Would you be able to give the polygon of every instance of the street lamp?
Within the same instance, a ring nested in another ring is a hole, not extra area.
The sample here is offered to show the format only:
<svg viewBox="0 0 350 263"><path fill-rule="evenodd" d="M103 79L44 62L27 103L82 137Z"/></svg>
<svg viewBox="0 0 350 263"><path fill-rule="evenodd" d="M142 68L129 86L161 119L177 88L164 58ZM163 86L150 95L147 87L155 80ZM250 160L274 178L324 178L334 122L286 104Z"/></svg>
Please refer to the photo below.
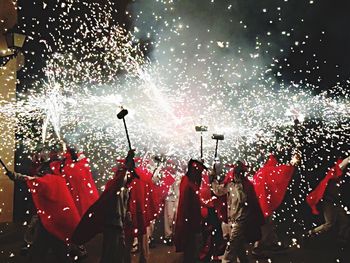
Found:
<svg viewBox="0 0 350 263"><path fill-rule="evenodd" d="M2 67L6 65L11 59L16 57L20 52L25 42L27 36L19 31L16 25L15 27L9 30L5 33L5 37L7 45L7 48L12 51L9 55L7 55L0 57L0 67Z"/></svg>
<svg viewBox="0 0 350 263"><path fill-rule="evenodd" d="M10 49L17 50L22 48L25 42L27 36L26 35L21 33L16 30L12 29L13 30L8 30L5 34L6 41L8 49Z"/></svg>

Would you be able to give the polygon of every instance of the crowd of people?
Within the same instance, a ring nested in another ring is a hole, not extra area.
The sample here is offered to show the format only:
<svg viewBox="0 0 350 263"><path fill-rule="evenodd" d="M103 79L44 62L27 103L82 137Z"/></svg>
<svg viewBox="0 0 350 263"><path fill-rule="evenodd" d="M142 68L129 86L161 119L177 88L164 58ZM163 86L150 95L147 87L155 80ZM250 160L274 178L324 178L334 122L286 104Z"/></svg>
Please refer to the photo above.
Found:
<svg viewBox="0 0 350 263"><path fill-rule="evenodd" d="M24 237L28 262L40 262L51 249L59 262L71 262L87 255L84 244L101 232L103 236L100 263L130 263L132 252L136 243L139 254L139 262L149 262L150 248L155 221L163 215L164 227L163 242L168 245L174 245L177 252L182 254L182 262L188 263L203 262L248 262L245 244L253 243L252 254L257 257L265 257L268 250L281 250L285 248L279 241L272 217L274 213L282 203L295 171L301 160L301 153L297 151L293 153L289 162L281 165L272 153L264 165L248 177L249 166L242 160L238 160L233 164L223 164L217 158L210 167L202 160L190 159L187 164L166 158L135 158L135 150L130 150L124 159L117 160L114 170L114 177L107 182L102 193L98 191L91 172L89 160L86 156L63 143L60 150L45 156L41 154L35 159L30 176L10 171L6 172L11 180L24 182L29 190L33 204L33 214ZM339 231L339 240L344 243L349 242L350 232L349 219L344 210L337 203L338 185L350 161L350 157L339 160L330 168L322 181L305 198L313 214L318 214L321 205L325 223L305 233L306 240L331 230L336 226Z"/></svg>

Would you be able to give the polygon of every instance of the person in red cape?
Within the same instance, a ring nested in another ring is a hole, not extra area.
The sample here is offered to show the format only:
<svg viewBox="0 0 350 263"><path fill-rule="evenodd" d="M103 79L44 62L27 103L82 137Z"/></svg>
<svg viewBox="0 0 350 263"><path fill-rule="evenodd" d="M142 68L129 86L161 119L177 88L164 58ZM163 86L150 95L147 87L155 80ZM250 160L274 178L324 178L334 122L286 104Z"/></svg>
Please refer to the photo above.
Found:
<svg viewBox="0 0 350 263"><path fill-rule="evenodd" d="M67 187L66 182L62 177L54 174L53 173L48 162L41 166L40 174L36 176L29 176L18 173L14 173L10 171L7 174L10 179L25 181L31 195L40 220L37 227L37 234L29 254L29 262L42 262L45 258L50 249L52 249L59 262L71 262L67 250L66 243L69 243L74 230L79 223L80 217L70 192Z"/></svg>
<svg viewBox="0 0 350 263"><path fill-rule="evenodd" d="M178 206L179 196L179 187L181 178L180 176L181 172L174 169L175 170L169 169L171 170L166 172L172 177L174 181L171 185L170 183L166 184L170 186L165 197L164 204L164 237L163 241L165 244L170 246L173 245L173 241L175 230L175 224Z"/></svg>
<svg viewBox="0 0 350 263"><path fill-rule="evenodd" d="M75 150L69 147L64 155L65 159L61 170L63 175L67 182L75 203L80 215L83 216L87 209L98 199L99 195L94 181L92 176L90 167L88 159L82 153L76 154Z"/></svg>
<svg viewBox="0 0 350 263"><path fill-rule="evenodd" d="M77 154L75 149L71 147L67 148L66 143L62 141L62 151L58 153L58 158L59 156L64 159L51 162L50 166L56 175L60 175L66 180L68 188L72 196L80 216L81 218L88 208L98 199L99 195L94 181L91 172L89 163L88 158L86 158L82 152ZM73 244L69 247L69 251L72 256L76 256L79 258L83 258L87 256L87 251L83 245L79 246Z"/></svg>
<svg viewBox="0 0 350 263"><path fill-rule="evenodd" d="M161 213L162 206L163 208L164 201L167 196L171 186L174 184L175 180L173 174L175 173L175 169L172 166L164 164L158 164L152 175L151 194L150 203L150 207L152 207L153 214L149 217L153 220Z"/></svg>
<svg viewBox="0 0 350 263"><path fill-rule="evenodd" d="M170 189L175 182L176 180L175 178L176 170L173 166L168 164L160 170L161 177L159 181L158 179L157 186L157 191L161 201L163 204L163 202L168 195L170 190Z"/></svg>
<svg viewBox="0 0 350 263"><path fill-rule="evenodd" d="M175 171L173 167L169 165L169 162L165 162L165 156L159 156L157 155L151 159L155 161L148 164L154 166L148 166L149 171L153 170L151 181L147 186L146 193L148 193L147 198L147 215L150 222L149 226L147 228L147 234L149 242L149 247L154 249L155 243L153 237L154 227L157 219L161 213L164 206L164 202L171 186L175 181L174 177L172 175Z"/></svg>
<svg viewBox="0 0 350 263"><path fill-rule="evenodd" d="M147 186L150 182L152 174L147 170L143 167L137 167L135 171L139 178L134 178L128 187L130 192L129 191L128 211L130 211L131 217L131 224L127 225L125 229L126 239L126 246L128 251L131 251L132 246L134 238L137 237L140 254L140 262L147 262L149 252L148 245L147 228L150 223L148 209L147 205L148 205L147 193L146 192Z"/></svg>
<svg viewBox="0 0 350 263"><path fill-rule="evenodd" d="M207 173L204 173L203 176L199 194L201 199L202 205L201 209L203 218L202 231L204 244L200 252L199 258L203 261L209 261L213 262L219 260L219 256L223 254L225 250L226 243L223 237L223 233L221 225L227 218L226 196L217 196L212 192L211 187L211 182L213 178L218 178L222 171L220 163L216 162L213 167L211 174Z"/></svg>
<svg viewBox="0 0 350 263"><path fill-rule="evenodd" d="M295 168L300 162L300 155L297 151L292 157L290 163L286 165L282 164L279 164L275 156L271 154L268 160L263 167L258 170L253 177L253 185L258 198L259 203L264 215L266 222L262 228L262 238L254 244L254 248L252 251L252 255L259 257L266 257L264 250L281 250L286 248L284 246L280 245L272 218L273 212L279 207L283 200L292 177L295 172Z"/></svg>
<svg viewBox="0 0 350 263"><path fill-rule="evenodd" d="M128 186L133 180L137 176L134 171L135 164L133 159L134 155L134 151L130 150L125 160L118 160L114 178L108 181L103 192L95 203L87 210L72 236L72 241L77 244L83 244L89 241L99 233L103 233L102 255L100 261L102 263L112 262L121 263L130 263L131 259L130 252L127 248L125 233L125 229L127 226L132 224L131 219L131 214L128 210L129 192Z"/></svg>
<svg viewBox="0 0 350 263"><path fill-rule="evenodd" d="M294 154L290 163L291 164L283 165L279 165L277 160L273 154L271 154L268 160L263 167L258 170L255 174L253 178L253 183L255 191L258 197L259 203L262 210L265 218L271 216L274 211L279 207L283 200L285 195L291 179L295 171L295 166L299 163L300 159L299 154Z"/></svg>
<svg viewBox="0 0 350 263"><path fill-rule="evenodd" d="M188 163L188 169L186 174L182 178L180 185L180 191L177 217L175 227L175 232L174 241L176 249L176 252L183 252L184 256L182 262L187 263L195 263L198 256L197 241L201 228L201 206L198 193L202 177L202 172L206 168L202 162L191 159Z"/></svg>
<svg viewBox="0 0 350 263"><path fill-rule="evenodd" d="M24 242L22 246L21 247L21 255L27 255L35 239L36 239L37 227L39 220L34 204L33 204L30 193L27 193L30 195L29 198L28 211L31 217L24 233ZM42 150L31 155L31 164L28 170L28 175L33 176L40 174L41 166L44 164L49 160L45 159L43 153L46 149L40 149Z"/></svg>
<svg viewBox="0 0 350 263"><path fill-rule="evenodd" d="M222 262L237 262L238 258L240 263L247 263L248 260L244 246L245 246L245 242L255 242L261 238L261 227L264 223L264 218L255 193L252 183L245 177L246 167L241 161L237 161L233 173L233 179L225 184L219 184L219 182L215 180L213 181L212 186L213 191L216 195L221 196L226 195L227 197L228 220L231 227L231 233Z"/></svg>
<svg viewBox="0 0 350 263"><path fill-rule="evenodd" d="M344 172L350 161L350 157L348 157L343 160L338 160L336 164L330 169L328 171L325 177L312 192L307 195L306 201L310 207L313 214L319 214L317 207L318 203L322 202L323 215L325 223L313 229L308 232L308 237L310 237L321 234L325 233L332 229L336 226L338 226L338 235L339 241L344 242L348 242L350 237L350 225L349 219L346 214L344 210L337 202L339 194L339 182L341 178L345 172Z"/></svg>

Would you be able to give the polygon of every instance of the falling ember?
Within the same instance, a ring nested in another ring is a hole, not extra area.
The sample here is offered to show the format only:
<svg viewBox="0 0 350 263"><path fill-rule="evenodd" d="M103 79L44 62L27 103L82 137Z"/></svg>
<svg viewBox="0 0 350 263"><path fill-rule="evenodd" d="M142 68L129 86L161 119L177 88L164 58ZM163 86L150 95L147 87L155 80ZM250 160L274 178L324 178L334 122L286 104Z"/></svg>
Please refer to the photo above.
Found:
<svg viewBox="0 0 350 263"><path fill-rule="evenodd" d="M332 84L326 85L322 82L340 69L337 65L333 71L325 70L331 63L316 51L306 56L315 47L310 44L317 40L322 45L328 26L317 31L304 32L301 25L309 24L312 16L306 17L304 13L289 15L294 6L286 0L272 4L265 0L250 7L250 1L235 2L231 1L131 1L127 11L116 10L116 1L105 1L104 5L82 1L70 1L43 2L39 8L46 12L55 5L55 17L49 17L46 25L39 19L34 22L47 27L54 25L55 31L46 35L33 32L32 40L38 40L45 54L32 54L28 51L26 57L40 57L45 63L39 74L27 70L25 79L20 81L16 100L9 101L0 94L0 117L15 124L16 144L22 153L21 160L16 160L16 166L41 148L60 148L63 140L82 151L91 159L90 167L101 190L105 189L104 183L113 175L112 169L116 159L124 157L127 150L123 125L116 116L121 106L128 109L127 121L131 139L138 155L145 161L155 154L163 154L170 159L179 160L177 177L183 176L182 161L199 157L200 139L193 126L208 125L208 133L203 134L204 158L209 167L214 158L215 141L210 138L213 133L225 134L225 140L219 147L219 159L227 165L244 158L251 166L248 173L253 174L265 161L270 151L280 152L284 162L292 149L301 148L302 162L288 189L290 197L274 215L274 221L282 225L287 221L303 229L315 225L297 217L302 211L305 197L319 180L318 173L337 156L347 154L350 134L349 115L350 80L338 75ZM1 148L11 145L13 133L5 131L2 135ZM291 246L300 247L291 226L284 233L291 237ZM306 1L308 10L318 7L320 1ZM116 17L127 16L128 23L117 23ZM291 60L295 55L304 63L299 65ZM25 25L27 31L34 31L34 25ZM343 209L350 215L349 204L344 204ZM257 17L250 18L254 7ZM246 15L243 6L249 7Z"/></svg>

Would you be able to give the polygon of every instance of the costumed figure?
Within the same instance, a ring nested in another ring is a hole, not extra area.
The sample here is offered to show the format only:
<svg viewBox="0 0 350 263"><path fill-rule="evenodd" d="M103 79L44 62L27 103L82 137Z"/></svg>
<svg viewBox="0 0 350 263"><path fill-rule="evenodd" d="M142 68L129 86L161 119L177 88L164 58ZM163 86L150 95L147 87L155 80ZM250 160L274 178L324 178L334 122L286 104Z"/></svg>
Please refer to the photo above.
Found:
<svg viewBox="0 0 350 263"><path fill-rule="evenodd" d="M24 235L24 242L22 246L21 247L21 255L27 255L33 243L37 236L38 225L39 221L38 215L36 213L34 205L31 199L31 195L28 192L29 196L28 197L30 201L29 204L28 211L30 211L31 219L30 217L29 223L26 228ZM29 168L28 175L33 176L40 174L41 166L46 164L45 163L49 160L48 158L48 154L45 153L45 149L41 149L41 151L34 153L31 157L31 164Z"/></svg>
<svg viewBox="0 0 350 263"><path fill-rule="evenodd" d="M312 192L307 195L306 200L311 209L313 214L318 215L319 213L317 205L321 202L325 223L309 231L307 238L311 238L314 236L322 234L327 232L336 227L338 232L338 241L345 244L345 243L349 242L350 234L350 222L349 218L343 208L341 208L339 203L337 202L339 197L339 189L340 191L339 183L341 179L345 172L344 172L350 161L350 157L348 157L343 160L338 160L336 164L329 170L324 178Z"/></svg>
<svg viewBox="0 0 350 263"><path fill-rule="evenodd" d="M202 177L202 172L206 168L202 162L191 159L188 163L188 169L186 174L182 177L180 185L180 191L178 209L175 227L175 234L174 239L176 250L176 252L183 252L183 263L194 263L198 257L198 236L201 230L201 207L199 195L198 195Z"/></svg>
<svg viewBox="0 0 350 263"><path fill-rule="evenodd" d="M165 199L164 206L164 243L168 245L173 245L173 239L175 231L175 224L178 206L179 198L179 192L180 178L181 178L177 172L174 177L175 177L175 181L171 186Z"/></svg>
<svg viewBox="0 0 350 263"><path fill-rule="evenodd" d="M51 167L55 174L60 175L66 180L68 188L70 191L80 216L82 217L90 206L99 198L99 194L94 181L92 175L88 158L81 152L77 153L75 149L71 147L67 147L65 142L62 141L62 151L61 155L63 159L51 163ZM71 244L69 251L72 256L76 256L81 259L87 256L87 251L83 245L77 246L75 244Z"/></svg>
<svg viewBox="0 0 350 263"><path fill-rule="evenodd" d="M223 232L221 226L223 222L227 223L227 216L226 195L221 196L217 196L212 192L211 187L211 183L214 178L219 178L222 172L222 168L220 162L215 162L212 169L211 174L207 173L209 172L203 173L202 183L200 189L200 197L202 206L201 208L201 212L203 219L202 227L203 241L204 243L199 255L200 261L211 262L219 261L219 256L224 254L226 243L223 237Z"/></svg>
<svg viewBox="0 0 350 263"><path fill-rule="evenodd" d="M103 233L102 255L100 261L102 263L107 263L111 262L115 263L127 263L131 262L131 257L129 252L126 247L125 235L124 230L127 225L131 225L131 214L128 210L129 191L128 186L135 176L134 169L135 164L133 159L134 155L134 151L130 150L125 160L118 160L114 178L108 181L104 191L96 202L87 210L75 231L72 237L73 242L80 245L86 243L99 233Z"/></svg>
<svg viewBox="0 0 350 263"><path fill-rule="evenodd" d="M98 191L92 176L91 170L88 158L82 153L77 153L74 148L68 147L64 154L64 159L63 164L61 170L62 175L66 180L80 215L83 216L86 211L99 197Z"/></svg>
<svg viewBox="0 0 350 263"><path fill-rule="evenodd" d="M213 181L212 186L213 192L218 196L226 195L227 197L228 221L231 226L231 233L222 262L237 262L238 258L240 263L247 263L248 260L245 249L245 242L255 242L261 238L261 227L264 222L264 218L255 193L253 185L245 176L247 168L241 161L237 161L236 165L233 171L234 173L233 179L221 184L215 180Z"/></svg>
<svg viewBox="0 0 350 263"><path fill-rule="evenodd" d="M53 173L50 167L50 163L47 162L41 166L40 173L35 176L30 176L8 171L7 174L11 180L19 180L25 182L31 194L37 213L39 219L37 225L37 233L29 254L29 262L42 262L51 248L59 262L71 262L66 244L70 243L73 232L80 220L80 216L69 190L64 179L60 176Z"/></svg>
<svg viewBox="0 0 350 263"><path fill-rule="evenodd" d="M131 224L127 225L125 229L126 239L126 246L128 251L131 251L133 244L135 238L137 238L138 244L138 249L140 253L140 262L147 262L149 255L149 246L147 230L155 216L155 207L153 198L154 194L153 189L152 172L145 167L142 163L141 165L135 168L135 174L137 174L130 183L128 187L130 192L129 193L128 210L131 214Z"/></svg>
<svg viewBox="0 0 350 263"><path fill-rule="evenodd" d="M279 164L275 156L271 154L265 165L256 172L253 178L253 185L258 198L259 203L264 215L266 222L262 228L262 238L254 244L252 252L253 255L259 257L267 257L263 251L267 250L272 251L285 249L285 247L279 242L275 227L272 218L273 212L279 207L283 200L292 177L295 172L295 168L300 162L301 157L299 151L293 155L289 164Z"/></svg>

